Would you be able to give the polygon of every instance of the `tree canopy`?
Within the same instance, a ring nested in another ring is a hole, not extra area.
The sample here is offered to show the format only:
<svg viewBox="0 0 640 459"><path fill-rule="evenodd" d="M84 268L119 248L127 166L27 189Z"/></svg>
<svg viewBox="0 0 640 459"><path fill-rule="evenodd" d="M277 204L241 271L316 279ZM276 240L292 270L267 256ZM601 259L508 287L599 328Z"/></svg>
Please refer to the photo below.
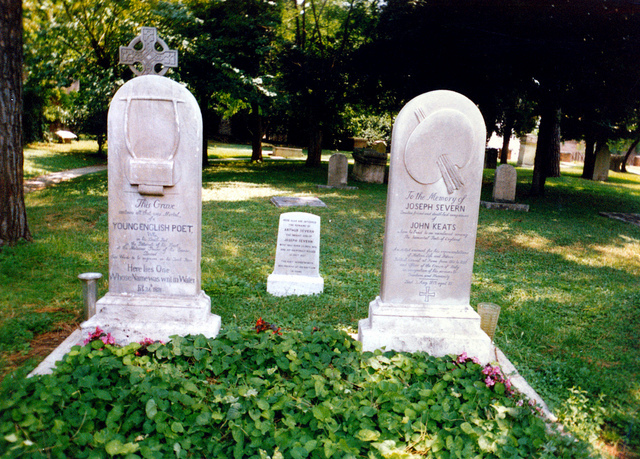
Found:
<svg viewBox="0 0 640 459"><path fill-rule="evenodd" d="M293 132L305 132L308 137L308 165L318 166L324 133L336 133L346 113L354 117L353 107L365 105L394 112L414 96L433 89L451 89L464 94L479 105L490 131L522 133L532 127L535 116L549 119L550 130L569 138L587 140L587 170L595 143L631 135L637 125L640 94L640 5L630 0L584 0L578 9L571 0L502 0L498 1L472 0L390 0L383 2L372 0L308 0L167 1L105 0L98 2L61 0L25 1L28 87L53 88L79 79L82 89L75 101L81 108L74 115L88 121L103 113L116 86L130 76L124 67L116 65L117 48L136 36L141 25L156 25L167 43L180 51L180 66L171 77L183 81L194 91L203 109L206 126L212 126L216 116L247 112L256 161L261 158L262 119L266 116ZM557 135L545 135L543 131L537 176L542 187L545 178L557 172ZM338 139L324 138L327 145Z"/></svg>

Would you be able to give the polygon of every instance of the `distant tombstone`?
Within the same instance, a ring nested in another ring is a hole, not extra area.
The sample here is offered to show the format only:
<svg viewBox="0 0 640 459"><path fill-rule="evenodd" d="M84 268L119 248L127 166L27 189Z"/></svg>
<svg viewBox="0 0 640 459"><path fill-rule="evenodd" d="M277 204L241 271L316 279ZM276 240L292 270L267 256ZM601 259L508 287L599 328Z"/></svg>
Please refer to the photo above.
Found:
<svg viewBox="0 0 640 459"><path fill-rule="evenodd" d="M533 134L528 134L520 138L520 146L517 163L517 166L521 167L524 166L534 166L536 147L537 149L537 135Z"/></svg>
<svg viewBox="0 0 640 459"><path fill-rule="evenodd" d="M167 78L156 75L146 75L132 79L121 87L113 97L108 114L109 284L109 292L97 302L95 315L80 327L91 332L98 326L115 337L117 342L124 343L143 339L168 340L171 335L202 334L215 337L220 329L220 317L211 313L210 299L201 289L201 179L202 123L201 113L194 97L185 87ZM149 28L143 28L143 43L148 44L144 37ZM149 59L147 64L153 67L154 61Z"/></svg>
<svg viewBox="0 0 640 459"><path fill-rule="evenodd" d="M386 152L380 152L374 149L355 149L352 155L354 159L353 176L354 180L367 183L378 183L380 184L385 182L387 165L387 156Z"/></svg>
<svg viewBox="0 0 640 459"><path fill-rule="evenodd" d="M300 212L288 212L280 215L274 271L268 276L267 285L267 292L275 296L307 295L323 293L324 281L319 272L320 224L320 217L312 214Z"/></svg>
<svg viewBox="0 0 640 459"><path fill-rule="evenodd" d="M480 329L480 317L469 304L483 166L486 131L482 115L473 102L460 94L450 91L434 91L414 98L399 113L393 128L381 285L380 295L369 305L369 317L360 321L358 335L364 350L383 348L405 351L422 350L436 356L466 352L486 362L491 360L493 350L490 338Z"/></svg>
<svg viewBox="0 0 640 459"><path fill-rule="evenodd" d="M492 199L497 202L509 202L507 203L515 202L517 178L517 171L512 165L506 164L502 164L496 168Z"/></svg>
<svg viewBox="0 0 640 459"><path fill-rule="evenodd" d="M335 153L329 158L328 173L328 178L327 185L331 187L343 187L347 185L348 177L348 161L346 155L339 153Z"/></svg>
<svg viewBox="0 0 640 459"><path fill-rule="evenodd" d="M598 181L607 181L609 173L610 167L611 157L611 153L608 146L605 143L599 147L595 154L596 155L594 167L593 180Z"/></svg>

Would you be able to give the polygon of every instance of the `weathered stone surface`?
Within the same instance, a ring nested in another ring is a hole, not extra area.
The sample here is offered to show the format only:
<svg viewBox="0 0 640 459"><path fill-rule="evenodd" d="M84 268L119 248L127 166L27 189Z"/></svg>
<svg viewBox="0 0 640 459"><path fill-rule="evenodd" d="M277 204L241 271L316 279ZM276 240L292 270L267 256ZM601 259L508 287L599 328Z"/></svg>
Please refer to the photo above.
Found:
<svg viewBox="0 0 640 459"><path fill-rule="evenodd" d="M108 119L109 167L109 291L96 305L97 314L82 324L82 330L91 331L97 326L110 333L121 343L135 341L145 338L168 340L171 335L202 334L211 337L216 336L220 327L220 317L211 313L210 299L201 289L201 168L202 122L199 108L193 96L181 85L164 77L149 75L136 78L123 85L112 100Z"/></svg>
<svg viewBox="0 0 640 459"><path fill-rule="evenodd" d="M507 210L520 211L529 212L529 205L525 204L513 203L495 202L481 201L480 205L488 209Z"/></svg>
<svg viewBox="0 0 640 459"><path fill-rule="evenodd" d="M295 197L275 196L269 200L277 207L297 207L301 206L318 207L326 207L326 205L323 201L316 197Z"/></svg>
<svg viewBox="0 0 640 459"><path fill-rule="evenodd" d="M533 134L528 134L520 138L520 146L517 163L517 166L521 167L524 166L533 166L535 159L535 153L537 146L537 135Z"/></svg>
<svg viewBox="0 0 640 459"><path fill-rule="evenodd" d="M359 337L365 350L383 347L407 351L425 350L433 355L466 352L485 361L490 360L493 347L487 335L480 330L480 318L469 304L471 280L483 168L485 137L486 133L483 118L476 106L466 97L450 91L434 91L415 98L402 109L396 120L393 128L381 287L380 296L369 305L369 317L359 322Z"/></svg>
<svg viewBox="0 0 640 459"><path fill-rule="evenodd" d="M517 173L516 168L508 164L502 164L496 168L492 199L497 202L515 202L517 178Z"/></svg>
<svg viewBox="0 0 640 459"><path fill-rule="evenodd" d="M344 154L336 153L330 157L328 167L328 178L327 185L331 187L343 187L347 185L348 181L348 159Z"/></svg>
<svg viewBox="0 0 640 459"><path fill-rule="evenodd" d="M357 149L353 151L354 165L352 173L354 180L369 183L384 183L386 174L387 164L387 154L374 149Z"/></svg>
<svg viewBox="0 0 640 459"><path fill-rule="evenodd" d="M611 160L611 153L609 148L605 142L596 152L595 162L594 169L593 180L600 181L607 181L609 173Z"/></svg>
<svg viewBox="0 0 640 459"><path fill-rule="evenodd" d="M275 296L306 295L323 293L324 281L319 272L320 226L320 217L312 214L300 212L289 212L280 215L274 271L268 278L267 285L267 291Z"/></svg>

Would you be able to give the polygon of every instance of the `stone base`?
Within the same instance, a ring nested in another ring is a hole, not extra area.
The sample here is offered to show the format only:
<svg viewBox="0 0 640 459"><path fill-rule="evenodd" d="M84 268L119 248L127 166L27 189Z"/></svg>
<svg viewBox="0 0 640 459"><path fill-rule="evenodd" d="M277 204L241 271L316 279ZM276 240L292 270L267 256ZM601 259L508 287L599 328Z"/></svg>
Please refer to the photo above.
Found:
<svg viewBox="0 0 640 459"><path fill-rule="evenodd" d="M309 295L319 294L323 292L324 284L324 280L321 276L316 277L276 274L272 274L268 276L267 285L267 292L275 296Z"/></svg>
<svg viewBox="0 0 640 459"><path fill-rule="evenodd" d="M512 203L504 202L496 202L480 201L480 205L488 209L509 210L529 212L529 205L525 204Z"/></svg>
<svg viewBox="0 0 640 459"><path fill-rule="evenodd" d="M381 184L385 182L386 165L382 165L364 164L358 162L354 162L354 168L353 166L352 176L354 180L367 183L376 183Z"/></svg>
<svg viewBox="0 0 640 459"><path fill-rule="evenodd" d="M494 360L495 353L492 341L480 328L480 317L470 306L456 307L433 307L384 304L379 296L369 305L369 317L359 321L358 337L364 351L371 351L381 349L411 352L424 351L433 356L458 355L464 352L471 357L475 356L484 364Z"/></svg>
<svg viewBox="0 0 640 459"><path fill-rule="evenodd" d="M167 342L174 335L193 335L202 334L209 338L217 336L221 326L221 317L211 313L211 302L209 297L201 290L200 295L192 297L165 297L130 295L123 294L119 295L108 293L96 303L96 315L81 324L81 329L85 338L98 327L113 336L117 344L123 345L133 342L139 342L146 338Z"/></svg>

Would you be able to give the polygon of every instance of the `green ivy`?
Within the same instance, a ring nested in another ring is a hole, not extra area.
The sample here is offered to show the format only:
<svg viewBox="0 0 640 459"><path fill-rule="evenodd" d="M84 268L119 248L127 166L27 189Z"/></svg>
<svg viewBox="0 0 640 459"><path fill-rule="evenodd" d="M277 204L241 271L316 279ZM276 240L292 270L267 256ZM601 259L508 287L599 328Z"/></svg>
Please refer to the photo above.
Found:
<svg viewBox="0 0 640 459"><path fill-rule="evenodd" d="M128 458L372 458L589 457L585 447L571 439L553 433L533 409L500 386L486 387L481 366L472 362L458 363L454 357L434 358L423 353L361 352L360 345L345 333L328 327L310 326L302 331L289 331L282 334L234 328L223 331L215 340L199 336L175 337L167 344L111 346L96 340L83 347L74 347L52 374L15 381L0 394L0 453L3 457L104 458L114 456Z"/></svg>

